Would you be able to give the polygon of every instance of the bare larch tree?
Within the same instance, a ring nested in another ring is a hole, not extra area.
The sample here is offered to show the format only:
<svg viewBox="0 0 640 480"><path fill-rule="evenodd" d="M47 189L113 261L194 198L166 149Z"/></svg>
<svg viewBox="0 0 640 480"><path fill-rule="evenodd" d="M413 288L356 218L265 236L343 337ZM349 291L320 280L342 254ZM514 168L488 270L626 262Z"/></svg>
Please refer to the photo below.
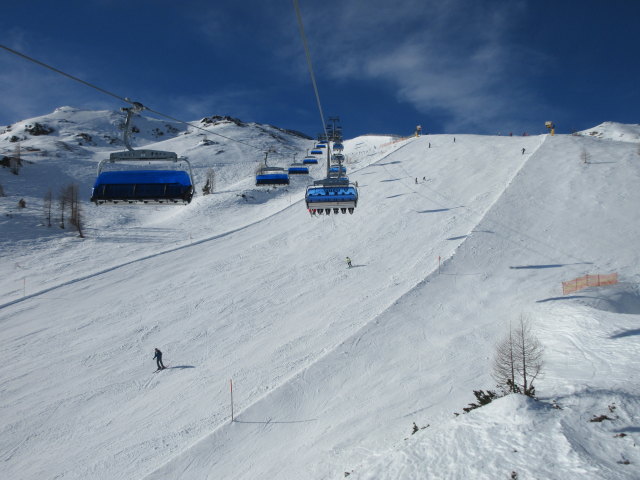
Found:
<svg viewBox="0 0 640 480"><path fill-rule="evenodd" d="M493 365L493 376L500 386L513 393L521 393L528 396L535 396L534 380L541 374L543 363L542 359L543 353L543 348L540 342L532 332L531 322L522 315L514 329L510 324L509 333L497 344Z"/></svg>

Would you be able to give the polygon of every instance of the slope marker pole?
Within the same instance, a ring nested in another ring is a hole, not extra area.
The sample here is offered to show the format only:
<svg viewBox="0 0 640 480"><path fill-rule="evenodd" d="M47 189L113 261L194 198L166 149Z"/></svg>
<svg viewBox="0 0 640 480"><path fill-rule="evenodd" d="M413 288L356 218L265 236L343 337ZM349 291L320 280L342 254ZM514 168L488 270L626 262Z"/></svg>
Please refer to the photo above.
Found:
<svg viewBox="0 0 640 480"><path fill-rule="evenodd" d="M230 390L231 408L231 422L234 422L234 418L233 399L233 386L232 379L230 379Z"/></svg>

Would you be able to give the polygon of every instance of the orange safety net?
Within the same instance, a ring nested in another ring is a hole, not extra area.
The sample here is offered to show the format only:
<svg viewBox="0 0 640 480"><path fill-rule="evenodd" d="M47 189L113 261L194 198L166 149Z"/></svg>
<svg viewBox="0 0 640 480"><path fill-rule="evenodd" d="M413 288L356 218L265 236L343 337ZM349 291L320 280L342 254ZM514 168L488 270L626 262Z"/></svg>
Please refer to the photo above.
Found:
<svg viewBox="0 0 640 480"><path fill-rule="evenodd" d="M618 276L617 272L612 274L604 274L588 275L564 282L562 282L563 288L563 296L583 289L588 287L597 286L612 285L618 283Z"/></svg>

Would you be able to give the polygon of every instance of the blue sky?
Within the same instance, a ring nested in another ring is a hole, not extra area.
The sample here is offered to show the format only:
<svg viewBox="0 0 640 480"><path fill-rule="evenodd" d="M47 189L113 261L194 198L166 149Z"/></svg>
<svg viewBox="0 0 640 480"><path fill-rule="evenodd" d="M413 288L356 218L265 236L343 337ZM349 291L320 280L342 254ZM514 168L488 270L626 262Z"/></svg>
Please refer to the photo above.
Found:
<svg viewBox="0 0 640 480"><path fill-rule="evenodd" d="M418 123L429 133L541 133L547 119L555 122L560 133L589 128L605 121L640 123L639 0L580 1L456 0L299 0L326 117L339 115L347 138L366 133L410 134ZM122 96L136 100L156 110L189 121L217 114L318 134L321 126L291 0L200 1L130 0L63 0L56 2L39 0L4 4L0 18L1 43ZM0 50L0 125L47 113L62 105L93 109L119 109L120 102Z"/></svg>

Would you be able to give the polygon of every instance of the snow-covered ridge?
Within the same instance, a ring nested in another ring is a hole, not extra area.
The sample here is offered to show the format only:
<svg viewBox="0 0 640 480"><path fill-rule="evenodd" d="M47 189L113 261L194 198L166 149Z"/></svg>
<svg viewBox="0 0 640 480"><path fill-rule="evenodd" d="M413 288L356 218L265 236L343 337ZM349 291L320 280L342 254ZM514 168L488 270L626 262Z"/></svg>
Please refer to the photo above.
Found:
<svg viewBox="0 0 640 480"><path fill-rule="evenodd" d="M13 144L20 143L22 147L28 148L43 142L45 136L59 142L64 142L70 146L107 148L114 149L123 148L122 131L124 124L124 113L113 111L89 111L66 106L57 108L53 113L18 122L0 129L0 145L3 152L11 151ZM133 122L133 141L142 144L155 142L178 135L186 130L185 125L143 116L136 116Z"/></svg>
<svg viewBox="0 0 640 480"><path fill-rule="evenodd" d="M603 139L630 142L636 142L640 143L640 124L623 124L615 122L605 122L595 127L577 132L578 135L588 136Z"/></svg>
<svg viewBox="0 0 640 480"><path fill-rule="evenodd" d="M81 198L89 197L97 163L110 152L123 150L124 113L115 111L90 111L69 107L60 107L52 113L18 122L0 129L0 159L20 155L26 167L19 178L8 176L0 179L6 194L41 197L50 187L54 192L70 181L79 184ZM256 164L263 159L264 151L272 149L278 152L272 159L272 163L286 165L296 153L300 158L311 145L311 140L300 133L268 125L246 123L232 117L212 116L191 123L201 128L145 116L144 114L133 117L131 141L134 147L174 151L190 160L194 170L195 182L200 183L208 168L222 164L236 166L219 171L218 187L231 184L251 176Z"/></svg>

